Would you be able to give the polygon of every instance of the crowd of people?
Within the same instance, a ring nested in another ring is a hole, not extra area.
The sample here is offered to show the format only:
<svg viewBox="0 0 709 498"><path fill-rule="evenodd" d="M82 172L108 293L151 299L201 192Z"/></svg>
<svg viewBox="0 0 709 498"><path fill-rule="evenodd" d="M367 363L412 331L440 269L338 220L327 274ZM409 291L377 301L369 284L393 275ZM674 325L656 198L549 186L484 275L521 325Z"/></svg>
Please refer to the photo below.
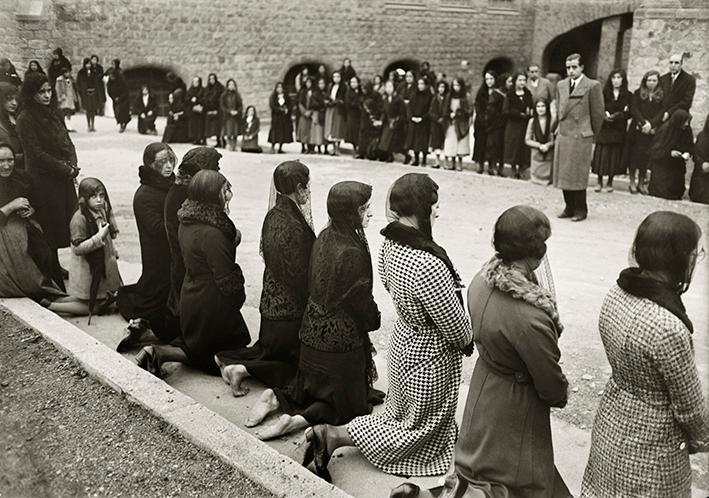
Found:
<svg viewBox="0 0 709 498"><path fill-rule="evenodd" d="M246 282L235 255L242 235L229 217L229 203L238 192L220 171L221 152L204 144L190 150L179 160L169 144L157 141L145 147L133 207L141 249L142 273L137 283L124 286L117 265L117 226L106 186L96 177L76 181L81 169L48 75L35 71L26 74L18 96L2 85L6 115L19 109L10 140L0 139L0 296L30 296L54 312L83 316L118 311L130 324L119 350L138 350L137 364L159 377L166 362L180 362L224 379L236 397L247 394L242 380L252 376L267 387L245 421L265 440L304 428L308 447L304 462L329 481L329 458L338 447L355 446L376 467L390 474L413 476L441 475L455 465L442 490L422 490L409 482L392 491L392 496L461 496L467 488L494 496L571 496L555 467L549 408L566 406L569 385L562 370L558 340L563 330L546 253L552 230L547 216L533 207L515 206L502 212L494 225L494 253L469 284L465 308L462 277L433 234L444 192L426 173L407 173L396 180L387 191L384 242L378 252L377 275L394 302L397 317L389 343L387 391L379 391L370 333L381 328L381 314L372 293L375 275L365 230L372 216L372 185L344 180L330 187L326 203L329 223L316 234L310 212L311 171L300 160L284 161L273 171L270 206L261 230L261 252L265 265L260 305L261 318L258 342L249 348L250 334L242 313ZM637 229L631 251L634 265L623 270L606 297L599 318L600 334L613 370L597 413L581 496L691 496L690 453L709 450L709 412L702 393L693 352L692 323L680 298L690 287L696 265L704 256L701 228L686 215L659 210L647 216ZM584 76L580 55L567 58L568 79L558 83L551 105L537 106L517 77L508 102L490 85L488 99L502 98L503 107L534 105L539 118L530 125L544 156L552 120L559 121L552 172L568 203L562 217L579 217L585 203L585 181L570 169L580 156L595 160L603 177L610 176L606 165L619 157L614 141L591 143L607 127L612 138L619 112L624 112L622 73L611 76L606 104L600 84ZM665 110L650 147L650 160L685 161L687 110ZM419 152L424 153L421 124L426 105L405 103L387 80L383 102L421 118L408 128ZM479 352L459 433L455 419L463 356ZM434 97L419 78L418 93L429 104L442 97L463 113L467 104L460 79ZM521 119L507 124L503 136L486 135L486 145L505 143L504 156L522 162L522 154L508 152L507 143L522 144L513 134L528 131L530 124ZM455 138L457 150L466 150L458 128L437 130L444 141ZM348 123L325 111L324 130L339 130ZM71 265L66 272L59 264L57 249L71 247ZM379 140L403 140L400 130L386 127ZM314 94L308 78L303 80L306 104ZM269 413L283 412L274 424L263 426ZM669 148L668 157L653 156L655 150ZM698 142L707 145L706 127Z"/></svg>

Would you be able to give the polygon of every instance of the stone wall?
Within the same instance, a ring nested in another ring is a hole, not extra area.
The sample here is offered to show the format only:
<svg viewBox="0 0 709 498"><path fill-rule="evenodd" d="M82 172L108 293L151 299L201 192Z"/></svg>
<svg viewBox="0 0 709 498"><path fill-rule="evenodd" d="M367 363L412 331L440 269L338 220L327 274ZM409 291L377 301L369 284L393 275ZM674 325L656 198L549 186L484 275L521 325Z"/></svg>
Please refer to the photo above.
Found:
<svg viewBox="0 0 709 498"><path fill-rule="evenodd" d="M709 113L709 52L707 42L709 38L709 6L705 0L683 0L682 9L658 6L656 2L648 2L636 11L630 51L629 80L631 88L637 88L644 73L651 69L656 69L663 73L667 72L669 56L678 52L685 53L684 69L697 78L697 88L691 112L693 116L693 127L696 133L702 128Z"/></svg>

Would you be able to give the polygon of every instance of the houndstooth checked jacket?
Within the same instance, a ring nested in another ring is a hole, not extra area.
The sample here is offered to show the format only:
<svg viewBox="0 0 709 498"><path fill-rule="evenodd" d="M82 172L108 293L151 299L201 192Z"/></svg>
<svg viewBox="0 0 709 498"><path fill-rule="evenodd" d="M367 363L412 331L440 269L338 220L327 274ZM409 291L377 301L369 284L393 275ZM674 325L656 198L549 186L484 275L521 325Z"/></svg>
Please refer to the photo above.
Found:
<svg viewBox="0 0 709 498"><path fill-rule="evenodd" d="M706 440L709 436L709 414L701 391L690 332L675 315L650 300L636 297L614 285L604 301L599 318L599 329L613 373L607 385L597 413L593 429L591 450L582 485L581 497L614 497L637 496L662 498L691 497L691 471L687 443L692 440Z"/></svg>
<svg viewBox="0 0 709 498"><path fill-rule="evenodd" d="M455 292L455 284L450 272L443 262L431 254L386 239L379 253L379 273L385 287L392 297L398 314L388 353L389 388L382 412L357 418L348 424L348 431L354 442L371 463L388 473L411 476L442 475L449 469L457 436L457 428L454 418L457 404L462 364L461 349L469 344L472 338L471 325Z"/></svg>

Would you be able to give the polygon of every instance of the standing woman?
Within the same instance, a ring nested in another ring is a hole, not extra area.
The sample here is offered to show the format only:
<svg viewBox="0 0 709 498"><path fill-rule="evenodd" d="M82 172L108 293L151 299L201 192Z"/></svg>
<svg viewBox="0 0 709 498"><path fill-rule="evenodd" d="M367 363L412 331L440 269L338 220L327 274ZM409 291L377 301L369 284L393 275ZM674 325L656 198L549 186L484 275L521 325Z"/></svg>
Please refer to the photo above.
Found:
<svg viewBox="0 0 709 498"><path fill-rule="evenodd" d="M431 101L428 114L430 122L430 147L436 158L436 162L432 167L437 169L441 167L441 156L444 148L446 128L446 111L445 107L447 102L448 86L446 82L442 80L436 83L436 92Z"/></svg>
<svg viewBox="0 0 709 498"><path fill-rule="evenodd" d="M607 175L607 181L605 191L609 193L613 191L613 179L615 174L621 174L625 173L626 168L622 161L627 129L627 121L630 114L631 96L627 88L627 78L623 70L613 70L607 79L604 90L605 115L601 130L596 138L593 159L593 171L598 177L598 182L594 190L600 193L603 189L603 177Z"/></svg>
<svg viewBox="0 0 709 498"><path fill-rule="evenodd" d="M316 472L324 478L328 478L327 464L334 450L342 446L356 446L372 464L387 473L411 476L426 476L443 474L449 469L458 432L455 417L461 373L463 352L472 353L472 331L463 306L460 278L443 248L433 241L431 231L438 214L439 201L437 184L426 174L409 173L396 180L390 189L387 217L391 222L382 232L385 240L379 253L379 274L385 288L393 298L398 316L392 335L387 359L389 379L389 387L382 411L374 415L358 417L345 426L320 425L305 433L313 446Z"/></svg>
<svg viewBox="0 0 709 498"><path fill-rule="evenodd" d="M549 185L552 180L554 136L553 131L555 123L550 111L550 107L548 101L541 97L535 104L533 117L528 122L525 135L525 143L531 150L531 162L530 173L532 182L542 185Z"/></svg>
<svg viewBox="0 0 709 498"><path fill-rule="evenodd" d="M529 167L530 153L525 141L525 134L532 112L533 105L531 92L527 88L527 76L523 73L518 73L513 77L514 85L513 89L507 92L503 105L503 115L505 119L504 146L504 164L511 169L510 176L520 179L529 179Z"/></svg>
<svg viewBox="0 0 709 498"><path fill-rule="evenodd" d="M222 133L226 138L229 149L235 152L237 144L237 138L241 133L241 125L243 105L242 99L238 89L235 79L229 79L226 84L226 88L220 98L223 123L223 129Z"/></svg>
<svg viewBox="0 0 709 498"><path fill-rule="evenodd" d="M19 104L18 94L19 90L15 85L5 82L0 82L0 143L4 143L10 146L14 153L14 168L20 170L25 170L25 165L24 154L20 140L17 133L17 112Z"/></svg>
<svg viewBox="0 0 709 498"><path fill-rule="evenodd" d="M283 153L282 148L284 144L288 144L293 142L293 129L291 115L291 103L290 99L284 90L282 82L277 82L269 99L269 106L271 110L271 125L268 140L271 145L271 152L274 152L276 144L278 145L278 153Z"/></svg>
<svg viewBox="0 0 709 498"><path fill-rule="evenodd" d="M661 122L663 114L662 102L663 98L663 91L659 84L660 75L659 71L651 70L643 76L640 86L632 95L630 109L632 118L624 150L622 164L627 165L629 170L629 189L632 194L640 193L648 195L646 177L649 159L649 150L656 131Z"/></svg>
<svg viewBox="0 0 709 498"><path fill-rule="evenodd" d="M324 134L326 141L333 144L333 150L332 155L339 155L340 143L345 137L346 131L346 117L345 98L347 91L346 84L341 81L341 73L337 71L332 74L332 80L327 89L324 100L325 105L324 128Z"/></svg>
<svg viewBox="0 0 709 498"><path fill-rule="evenodd" d="M41 65L38 60L30 60L28 67L25 73L25 79L27 76L27 74L34 72L38 72L44 74L46 74L41 66Z"/></svg>
<svg viewBox="0 0 709 498"><path fill-rule="evenodd" d="M324 146L324 151L327 155L327 143L324 138L325 103L326 93L326 80L320 77L317 81L317 86L314 90L310 102L310 109L312 113L312 118L310 130L309 145L312 152L317 146L317 152L321 153L321 146Z"/></svg>
<svg viewBox="0 0 709 498"><path fill-rule="evenodd" d="M444 105L445 113L446 134L444 144L444 154L447 163L450 157L452 164L450 167L446 166L447 169L455 169L462 172L462 158L470 154L469 134L470 124L469 126L470 110L463 80L460 78L456 78L452 81L451 90Z"/></svg>
<svg viewBox="0 0 709 498"><path fill-rule="evenodd" d="M356 158L373 160L379 157L378 149L380 137L382 132L383 118L382 100L381 96L374 88L372 82L366 82L364 88L358 140L358 152Z"/></svg>
<svg viewBox="0 0 709 498"><path fill-rule="evenodd" d="M485 84L487 88L487 103L485 113L485 132L486 136L485 143L485 158L488 166L488 174L501 176L503 159L504 143L505 119L503 113L504 98L505 94L498 87L492 70L485 73Z"/></svg>
<svg viewBox="0 0 709 498"><path fill-rule="evenodd" d="M94 127L95 116L98 112L101 106L101 93L103 90L103 74L99 74L91 63L90 58L84 58L82 67L77 74L77 85L78 91L81 101L81 105L85 111L88 130L90 132L95 132L95 125Z"/></svg>
<svg viewBox="0 0 709 498"><path fill-rule="evenodd" d="M408 140L410 149L413 151L413 159L412 166L426 166L426 162L429 144L430 132L430 126L429 111L431 106L432 96L425 78L419 78L417 81L417 90L413 95L409 104L409 131L410 139ZM423 156L419 163L419 155Z"/></svg>
<svg viewBox="0 0 709 498"><path fill-rule="evenodd" d="M294 381L285 389L265 390L246 423L247 428L260 425L268 414L279 408L285 412L276 423L259 433L260 439L270 439L312 425L325 423L336 424L347 423L355 417L372 412L368 400L369 390L376 377L369 334L380 327L380 313L372 295L373 278L370 253L364 231L371 217L371 186L359 182L345 181L334 184L328 195L327 206L330 223L320 234L314 244L310 263L309 298L300 331L301 348L298 370Z"/></svg>
<svg viewBox="0 0 709 498"><path fill-rule="evenodd" d="M484 173L486 160L486 139L487 135L486 116L488 101L489 89L494 88L497 75L491 70L485 72L482 84L480 86L474 100L474 143L472 159L477 168L477 172L481 174ZM492 171L488 167L488 172Z"/></svg>
<svg viewBox="0 0 709 498"><path fill-rule="evenodd" d="M138 116L138 132L141 134L145 134L149 133L153 135L157 135L157 131L155 126L155 122L157 115L157 102L148 85L144 84L141 86L140 93L134 105L134 111Z"/></svg>
<svg viewBox="0 0 709 498"><path fill-rule="evenodd" d="M404 143L403 147L403 151L405 155L404 164L408 164L411 160L411 141L412 137L410 133L410 105L414 95L417 91L416 78L413 71L407 70L404 76L404 80L396 87L396 94L403 100L406 111L406 118L401 124Z"/></svg>
<svg viewBox="0 0 709 498"><path fill-rule="evenodd" d="M686 163L689 159L694 146L692 132L690 125L691 117L687 111L678 108L671 116L668 121L661 125L656 134L649 152L650 159L649 166L651 173L649 188L650 195L671 200L680 200L685 192L685 185Z"/></svg>
<svg viewBox="0 0 709 498"><path fill-rule="evenodd" d="M42 228L52 253L52 277L64 291L63 278L68 274L60 267L57 252L59 248L69 247L70 243L69 225L78 204L75 186L75 179L79 173L76 152L63 120L51 104L52 90L46 76L40 73L31 73L24 81L21 90L22 109L17 120L17 133L25 154L25 166L34 184L33 206L36 211L35 216Z"/></svg>
<svg viewBox="0 0 709 498"><path fill-rule="evenodd" d="M691 201L705 204L709 204L709 118L708 116L703 129L699 134L696 141L694 149L694 166L690 184L689 196Z"/></svg>
<svg viewBox="0 0 709 498"><path fill-rule="evenodd" d="M178 212L180 224L179 241L186 269L186 274L181 293L180 304L180 321L181 335L170 345L147 346L135 358L139 366L160 377L162 364L169 361L184 363L201 370L211 375L219 375L219 370L214 361L214 355L219 351L244 347L250 342L249 332L240 310L246 298L243 273L235 258L241 235L228 216L229 203L233 196L229 182L221 173L211 170L202 170L195 175L188 188L188 197Z"/></svg>
<svg viewBox="0 0 709 498"><path fill-rule="evenodd" d="M253 347L232 351L220 352L214 357L225 381L231 385L233 396L244 396L250 389L241 386L242 380L251 375L270 388L285 387L293 381L297 370L300 348L299 333L308 298L308 281L311 251L316 237L306 217L304 210L309 209L310 197L310 180L309 169L299 161L287 161L279 165L273 173L272 204L264 220L261 235L261 251L265 265L260 305L261 322L258 341Z"/></svg>
<svg viewBox="0 0 709 498"><path fill-rule="evenodd" d="M107 85L107 91L113 102L113 108L116 121L119 125L119 132L123 133L131 119L130 110L130 106L128 89L126 81L120 66L120 59L114 59L112 69L110 70L109 79Z"/></svg>
<svg viewBox="0 0 709 498"><path fill-rule="evenodd" d="M143 163L139 168L140 185L133 197L133 212L137 227L141 253L142 273L137 283L122 287L117 294L117 306L120 313L126 320L142 318L148 321L150 327L157 337L167 342L173 338L166 326L167 302L170 290L170 250L165 227L165 203L167 194L174 182L174 170L176 163L176 157L170 146L165 143L152 143L146 146L143 155Z"/></svg>
<svg viewBox="0 0 709 498"><path fill-rule="evenodd" d="M208 76L208 81L204 91L204 113L205 117L204 134L205 139L216 136L217 143L216 147L223 147L222 126L222 118L220 112L220 100L225 87L219 82L216 73L210 73Z"/></svg>
<svg viewBox="0 0 709 498"><path fill-rule="evenodd" d="M352 144L354 152L358 150L360 124L362 116L362 108L364 98L360 79L356 75L351 77L345 97L346 117L346 121L345 142ZM355 153L355 157L360 154Z"/></svg>
<svg viewBox="0 0 709 498"><path fill-rule="evenodd" d="M297 141L301 143L301 153L313 152L310 145L310 139L313 117L313 111L311 107L314 96L313 82L312 78L306 76L303 81L303 85L298 95L298 100L299 118L296 133L297 137Z"/></svg>
<svg viewBox="0 0 709 498"><path fill-rule="evenodd" d="M646 217L636 232L631 256L637 265L621 271L616 284L606 296L599 316L599 330L613 373L604 390L593 426L590 454L581 488L581 497L616 496L691 497L692 471L689 454L708 451L709 445L709 414L696 367L692 336L693 326L680 296L689 289L696 264L704 257L700 227L686 215L668 211L657 211Z"/></svg>
<svg viewBox="0 0 709 498"><path fill-rule="evenodd" d="M393 162L395 153L402 153L404 145L404 134L405 130L404 126L407 113L406 107L402 99L395 93L393 80L387 80L384 86L385 92L382 102L384 119L378 149L382 153L380 157L387 162Z"/></svg>
<svg viewBox="0 0 709 498"><path fill-rule="evenodd" d="M204 124L205 120L204 113L204 90L201 77L195 76L186 94L186 106L185 110L187 119L188 131L188 136L194 145L205 145L204 132Z"/></svg>
<svg viewBox="0 0 709 498"><path fill-rule="evenodd" d="M163 133L162 143L179 143L188 142L187 131L187 125L185 115L184 91L180 88L178 88L168 95L169 108L166 126Z"/></svg>

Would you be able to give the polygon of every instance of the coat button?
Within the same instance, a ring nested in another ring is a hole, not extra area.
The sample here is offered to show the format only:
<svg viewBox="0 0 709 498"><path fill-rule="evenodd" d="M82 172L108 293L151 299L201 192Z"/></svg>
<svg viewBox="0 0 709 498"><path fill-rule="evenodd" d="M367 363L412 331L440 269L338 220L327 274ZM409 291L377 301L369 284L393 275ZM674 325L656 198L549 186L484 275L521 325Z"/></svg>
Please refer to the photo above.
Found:
<svg viewBox="0 0 709 498"><path fill-rule="evenodd" d="M683 442L679 445L680 450L684 450L686 448L686 444L687 443Z"/></svg>

